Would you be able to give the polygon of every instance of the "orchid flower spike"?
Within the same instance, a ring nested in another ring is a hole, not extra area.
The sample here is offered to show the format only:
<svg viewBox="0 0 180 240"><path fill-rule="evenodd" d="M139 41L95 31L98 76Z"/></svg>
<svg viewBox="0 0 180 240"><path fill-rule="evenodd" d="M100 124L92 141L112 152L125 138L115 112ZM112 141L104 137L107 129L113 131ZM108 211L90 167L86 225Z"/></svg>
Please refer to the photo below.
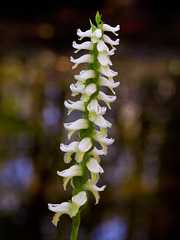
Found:
<svg viewBox="0 0 180 240"><path fill-rule="evenodd" d="M81 117L72 122L64 123L64 127L68 132L68 140L70 140L72 135L76 132L78 132L78 138L70 143L66 144L61 143L60 146L61 151L64 152L64 162L68 164L72 161L75 164L64 170L57 172L58 176L63 177L63 184L65 191L69 180L73 189L73 196L68 202L64 202L60 204L49 204L49 209L55 213L52 223L56 226L62 214L67 214L73 219L71 239L76 240L80 221L80 211L84 208L88 201L88 191L92 192L95 198L95 205L99 202L100 196L99 192L104 190L105 186L97 187L99 177L104 171L100 164L101 160L99 156L107 154L107 147L113 143L114 139L107 137L107 129L111 128L112 124L104 118L107 108L111 108L110 104L114 102L116 99L114 88L119 87L119 82L116 82L112 79L119 74L110 68L113 64L110 58L114 53L117 48L113 47L119 44L119 39L112 40L106 33L111 32L117 36L120 26L118 25L114 27L111 26L102 22L101 17L98 11L95 18L96 26L90 21L90 29L83 32L78 28L77 33L81 40L84 38L89 38L85 41L80 43L73 41L72 45L75 50L74 54L82 50L87 51L86 53L78 58L70 57L71 62L74 63L72 69L76 68L80 63L87 64L86 70L82 70L79 74L74 76L76 82L70 85L71 94L73 97L80 94L80 99L76 101L66 100L64 104L68 111L68 115L74 110L79 111L83 114ZM111 89L112 95L108 95L101 90L100 89L101 86ZM100 106L101 102L105 103L108 107ZM99 149L95 148L97 142L101 148Z"/></svg>

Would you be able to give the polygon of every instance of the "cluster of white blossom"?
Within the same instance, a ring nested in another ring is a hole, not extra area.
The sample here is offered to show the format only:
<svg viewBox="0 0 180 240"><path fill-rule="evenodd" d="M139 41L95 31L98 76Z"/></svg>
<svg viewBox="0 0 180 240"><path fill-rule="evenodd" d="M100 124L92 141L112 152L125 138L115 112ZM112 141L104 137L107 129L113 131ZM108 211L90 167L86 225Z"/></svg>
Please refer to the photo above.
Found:
<svg viewBox="0 0 180 240"><path fill-rule="evenodd" d="M70 180L73 187L73 195L72 200L58 204L48 204L51 211L55 212L53 220L53 224L57 226L57 222L62 214L67 214L71 217L75 216L83 205L87 202L88 198L87 192L91 191L95 197L96 205L100 199L99 192L104 190L106 186L99 187L96 185L99 179L99 174L104 172L100 164L100 155L107 154L107 146L115 141L111 138L107 138L107 128L111 128L111 123L103 117L107 108L100 106L100 101L104 101L108 108L110 109L110 104L116 100L114 89L119 85L119 82L114 82L113 77L117 76L118 73L109 68L112 64L110 57L116 49L114 46L119 44L119 39L113 40L103 32L112 32L116 35L119 35L116 33L120 28L120 26L112 27L102 22L100 18L96 18L97 28L91 22L91 28L83 33L80 29L77 30L77 34L81 41L84 37L90 39L80 44L73 42L73 45L76 53L83 49L90 52L76 59L75 60L72 56L70 60L74 63L73 69L77 67L80 63L87 63L87 70L81 71L79 75L75 75L76 83L69 85L73 96L81 94L80 99L76 102L69 100L65 101L65 106L68 110L68 115L74 110L78 110L82 112L82 117L73 122L65 123L64 126L68 133L68 140L77 131L79 131L79 136L77 141L72 141L69 145L61 144L60 148L64 153L65 151L64 158L65 163L70 163L72 159L72 154L75 153L75 165L63 171L57 171L57 174L63 178L64 182L64 188L66 191L66 185ZM108 95L100 90L100 86L104 86L109 88L112 91L113 95ZM97 141L102 148L97 150L96 143ZM89 180L89 174L91 177Z"/></svg>

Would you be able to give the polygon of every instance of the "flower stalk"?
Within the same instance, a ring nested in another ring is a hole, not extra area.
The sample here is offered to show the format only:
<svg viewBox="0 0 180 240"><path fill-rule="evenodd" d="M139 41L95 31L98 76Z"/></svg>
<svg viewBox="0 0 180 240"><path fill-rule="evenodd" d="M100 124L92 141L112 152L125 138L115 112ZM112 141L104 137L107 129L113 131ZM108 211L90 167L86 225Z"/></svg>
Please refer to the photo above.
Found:
<svg viewBox="0 0 180 240"><path fill-rule="evenodd" d="M73 188L72 198L70 201L59 204L48 204L50 210L56 213L53 218L53 223L56 227L59 219L62 214L68 214L73 220L72 225L71 240L76 240L78 235L78 231L80 223L80 212L86 205L88 201L88 191L92 192L95 198L95 205L99 202L100 197L99 193L105 189L105 186L99 187L96 185L99 179L99 175L103 173L104 171L100 164L100 155L104 155L107 154L107 147L115 141L111 138L107 138L107 128L110 128L112 124L102 116L106 113L107 107L111 109L110 103L114 102L116 99L114 88L118 87L119 82L114 82L113 77L117 76L118 73L110 69L111 64L110 56L114 54L116 49L114 46L119 44L119 39L113 40L103 32L111 32L118 36L116 32L120 29L119 25L112 27L102 22L101 16L98 11L95 18L97 26L96 26L90 21L91 28L84 32L79 29L76 31L81 41L84 37L89 38L89 40L79 44L74 41L72 45L76 50L74 52L76 53L82 50L88 50L89 52L76 59L72 57L70 59L74 64L73 69L82 63L87 63L87 69L74 76L76 83L70 85L72 96L81 95L79 100L75 102L69 100L65 101L64 105L68 110L68 114L75 110L82 111L82 117L73 122L64 123L64 127L68 132L68 139L70 140L72 135L77 131L79 132L79 136L77 140L69 143L68 145L60 144L60 148L64 153L64 162L68 164L74 159L75 164L68 168L62 171L57 171L57 174L63 178L63 185L65 190L70 180ZM101 91L101 86L109 88L114 95L108 95ZM97 142L102 149L96 149ZM100 105L101 101L105 103L106 107ZM75 157L72 156L74 152Z"/></svg>

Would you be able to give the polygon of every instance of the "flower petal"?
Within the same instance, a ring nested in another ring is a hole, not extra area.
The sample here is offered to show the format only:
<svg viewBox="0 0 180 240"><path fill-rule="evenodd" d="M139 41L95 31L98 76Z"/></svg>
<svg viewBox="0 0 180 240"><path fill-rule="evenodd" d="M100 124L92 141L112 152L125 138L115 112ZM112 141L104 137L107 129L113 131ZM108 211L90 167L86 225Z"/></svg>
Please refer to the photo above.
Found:
<svg viewBox="0 0 180 240"><path fill-rule="evenodd" d="M81 36L80 40L85 37L91 37L92 31L91 29L88 30L84 32L79 29L77 29L77 34L80 38Z"/></svg>
<svg viewBox="0 0 180 240"><path fill-rule="evenodd" d="M94 173L102 173L105 171L103 169L94 158L89 158L91 159L87 162L86 166L88 167L89 171L90 171Z"/></svg>
<svg viewBox="0 0 180 240"><path fill-rule="evenodd" d="M115 27L113 27L107 24L103 24L103 29L104 31L108 31L113 32L117 37L118 34L114 33L120 30L120 25L118 25Z"/></svg>
<svg viewBox="0 0 180 240"><path fill-rule="evenodd" d="M78 149L82 152L87 152L92 146L91 138L87 137L85 138L83 138L80 143L79 142Z"/></svg>
<svg viewBox="0 0 180 240"><path fill-rule="evenodd" d="M77 67L80 63L92 63L93 61L94 60L92 55L90 54L86 54L82 56L76 59L75 59L72 57L70 57L70 61L74 63L76 64L71 68L73 69Z"/></svg>
<svg viewBox="0 0 180 240"><path fill-rule="evenodd" d="M80 101L78 101L74 102L70 100L66 101L65 100L64 104L67 109L69 109L68 114L69 114L74 110L85 111L84 102Z"/></svg>
<svg viewBox="0 0 180 240"><path fill-rule="evenodd" d="M100 73L101 73L107 77L114 77L118 75L118 73L110 69L109 66L100 66L100 70L99 68Z"/></svg>
<svg viewBox="0 0 180 240"><path fill-rule="evenodd" d="M112 65L112 63L109 58L107 53L105 52L100 52L98 55L98 59L99 63L103 66Z"/></svg>
<svg viewBox="0 0 180 240"><path fill-rule="evenodd" d="M105 34L103 36L104 42L105 42L111 45L112 46L120 44L119 43L119 39L117 39L114 41L108 36Z"/></svg>
<svg viewBox="0 0 180 240"><path fill-rule="evenodd" d="M79 75L75 75L74 78L79 81L83 81L83 82L88 79L93 78L95 77L95 73L94 70L82 70Z"/></svg>
<svg viewBox="0 0 180 240"><path fill-rule="evenodd" d="M84 49L85 50L92 50L93 48L93 43L91 41L87 41L80 44L78 44L74 41L73 40L72 46L77 49L75 52L76 53L80 50Z"/></svg>
<svg viewBox="0 0 180 240"><path fill-rule="evenodd" d="M85 204L87 200L87 196L85 191L82 191L80 192L76 195L72 197L72 201L78 206L81 206Z"/></svg>

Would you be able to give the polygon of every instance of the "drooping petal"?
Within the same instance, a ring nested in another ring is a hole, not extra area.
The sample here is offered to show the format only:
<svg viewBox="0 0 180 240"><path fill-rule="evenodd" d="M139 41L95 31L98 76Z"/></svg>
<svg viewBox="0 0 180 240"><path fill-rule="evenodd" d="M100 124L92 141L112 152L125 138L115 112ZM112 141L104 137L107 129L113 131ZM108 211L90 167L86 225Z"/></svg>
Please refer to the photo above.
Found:
<svg viewBox="0 0 180 240"><path fill-rule="evenodd" d="M120 44L119 43L119 39L116 39L115 41L110 38L110 37L105 34L103 36L104 41L112 46Z"/></svg>
<svg viewBox="0 0 180 240"><path fill-rule="evenodd" d="M60 204L50 204L49 202L48 207L51 211L52 211L56 213L54 216L52 221L55 226L57 226L57 224L61 215L66 214L70 215L68 214L70 214L71 203L67 202L64 202Z"/></svg>
<svg viewBox="0 0 180 240"><path fill-rule="evenodd" d="M107 53L105 52L100 52L98 55L98 59L99 63L103 66L112 65L112 63L109 58Z"/></svg>
<svg viewBox="0 0 180 240"><path fill-rule="evenodd" d="M80 192L76 195L72 197L72 201L78 206L80 207L81 206L85 204L87 200L87 196L85 191L82 191Z"/></svg>
<svg viewBox="0 0 180 240"><path fill-rule="evenodd" d="M80 38L81 36L80 40L84 38L85 37L91 37L92 31L91 29L88 30L84 32L79 29L77 29L77 34Z"/></svg>
<svg viewBox="0 0 180 240"><path fill-rule="evenodd" d="M85 111L84 102L80 101L72 102L74 101L68 100L64 102L65 107L70 110L68 110L68 115L74 110Z"/></svg>
<svg viewBox="0 0 180 240"><path fill-rule="evenodd" d="M90 84L85 88L84 92L89 96L93 94L95 91L96 93L97 87L96 89L96 84L92 83Z"/></svg>
<svg viewBox="0 0 180 240"><path fill-rule="evenodd" d="M82 82L83 82L88 79L93 78L95 77L95 73L94 70L82 70L79 75L75 75L74 78L79 81Z"/></svg>
<svg viewBox="0 0 180 240"><path fill-rule="evenodd" d="M83 63L92 63L94 60L92 55L90 54L86 54L82 56L76 59L75 59L72 57L70 57L70 61L74 63L75 65L71 68L74 69L80 64Z"/></svg>
<svg viewBox="0 0 180 240"><path fill-rule="evenodd" d="M108 95L107 95L104 93L100 91L98 95L98 99L104 101L110 110L111 108L109 103L111 103L115 101L116 100L116 96Z"/></svg>
<svg viewBox="0 0 180 240"><path fill-rule="evenodd" d="M71 84L70 87L70 89L72 93L71 95L74 96L78 95L80 93L84 90L85 86L82 84L83 85Z"/></svg>
<svg viewBox="0 0 180 240"><path fill-rule="evenodd" d="M94 158L89 158L91 159L87 162L86 166L88 167L89 171L93 172L94 173L102 173L105 171L103 169L99 164Z"/></svg>
<svg viewBox="0 0 180 240"><path fill-rule="evenodd" d="M78 130L81 129L87 129L88 127L88 121L85 119L79 119L73 122L68 123L64 123L64 126L66 130L70 131L68 135L68 139L70 139L73 133Z"/></svg>
<svg viewBox="0 0 180 240"><path fill-rule="evenodd" d="M86 152L92 147L92 143L91 138L87 137L85 138L83 138L80 143L79 142L78 149L82 152Z"/></svg>
<svg viewBox="0 0 180 240"><path fill-rule="evenodd" d="M103 149L105 154L107 154L107 145L111 145L114 141L114 139L110 138L112 139L107 138L103 136L102 136L100 132L96 130L94 130L92 135L94 139L95 140L100 144Z"/></svg>
<svg viewBox="0 0 180 240"><path fill-rule="evenodd" d="M78 147L78 143L77 141L73 141L75 142L71 142L69 145L61 144L60 143L60 147L61 151L65 152L64 158L64 162L67 163L68 163L72 160L71 156L75 151L76 153L77 145Z"/></svg>
<svg viewBox="0 0 180 240"><path fill-rule="evenodd" d="M109 66L100 66L100 70L99 68L100 73L101 73L107 77L114 77L118 75L118 73L110 69Z"/></svg>
<svg viewBox="0 0 180 240"><path fill-rule="evenodd" d="M78 44L74 41L73 40L72 46L76 49L78 50L74 51L76 53L81 50L83 49L86 50L92 50L93 48L93 43L91 41L87 41L80 44Z"/></svg>
<svg viewBox="0 0 180 240"><path fill-rule="evenodd" d="M91 138L87 137L85 138L83 138L79 144L77 149L75 158L78 163L80 163L83 159L85 152L86 152L92 147L92 143Z"/></svg>
<svg viewBox="0 0 180 240"><path fill-rule="evenodd" d="M75 166L71 166L71 167L60 172L61 171L57 171L57 174L62 177L64 177L63 181L64 188L66 191L66 186L69 181L70 181L72 177L77 176L82 176L83 174L83 170L81 166L79 165L73 165Z"/></svg>
<svg viewBox="0 0 180 240"><path fill-rule="evenodd" d="M99 195L99 191L104 191L104 190L106 186L104 186L100 187L100 188L96 186L96 185L91 183L91 180L88 180L88 182L86 182L84 186L85 188L86 189L92 192L95 198L96 202L95 204L98 204L100 196Z"/></svg>
<svg viewBox="0 0 180 240"><path fill-rule="evenodd" d="M96 116L93 120L89 119L92 121L98 126L102 128L106 128L109 127L110 128L112 124L105 119L104 118L104 117L100 115L96 115Z"/></svg>
<svg viewBox="0 0 180 240"><path fill-rule="evenodd" d="M106 86L107 87L115 94L114 90L112 89L118 87L120 83L120 82L109 81L108 79L102 76L101 76L98 81L99 85L102 86Z"/></svg>
<svg viewBox="0 0 180 240"><path fill-rule="evenodd" d="M103 52L104 51L108 52L109 50L108 46L106 45L104 41L100 40L97 44L97 48L98 52Z"/></svg>
<svg viewBox="0 0 180 240"><path fill-rule="evenodd" d="M108 31L113 32L117 37L118 34L114 33L120 30L120 25L118 25L115 27L113 27L107 24L103 24L103 29L104 31Z"/></svg>

